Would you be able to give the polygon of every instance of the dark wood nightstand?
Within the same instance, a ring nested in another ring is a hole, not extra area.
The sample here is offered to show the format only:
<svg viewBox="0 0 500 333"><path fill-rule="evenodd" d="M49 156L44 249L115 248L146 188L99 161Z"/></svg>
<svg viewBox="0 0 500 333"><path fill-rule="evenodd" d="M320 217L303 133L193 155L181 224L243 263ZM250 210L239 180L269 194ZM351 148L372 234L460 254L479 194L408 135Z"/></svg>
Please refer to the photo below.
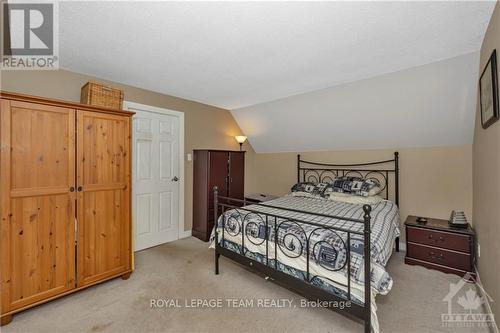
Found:
<svg viewBox="0 0 500 333"><path fill-rule="evenodd" d="M245 200L246 200L248 204L256 203L260 203L278 198L278 196L267 194L249 194L245 196Z"/></svg>
<svg viewBox="0 0 500 333"><path fill-rule="evenodd" d="M460 276L470 273L475 279L474 266L474 250L475 236L474 231L470 227L462 229L450 227L447 220L427 218L428 222L424 224L416 221L417 217L411 215L405 220L407 249L405 260L406 264L423 266L427 268L434 269L447 273L456 274Z"/></svg>

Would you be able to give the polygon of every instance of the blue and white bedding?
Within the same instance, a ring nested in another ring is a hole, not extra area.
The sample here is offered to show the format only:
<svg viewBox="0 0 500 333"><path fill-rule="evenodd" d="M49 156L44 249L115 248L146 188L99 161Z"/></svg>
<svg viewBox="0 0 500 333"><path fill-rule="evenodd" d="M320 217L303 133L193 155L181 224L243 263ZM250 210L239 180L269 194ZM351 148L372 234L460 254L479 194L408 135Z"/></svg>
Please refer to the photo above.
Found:
<svg viewBox="0 0 500 333"><path fill-rule="evenodd" d="M267 251L270 262L277 259L280 267L285 267L296 276L301 272L305 280L306 265L306 239L309 238L309 266L310 278L318 283L335 288L336 292L345 293L347 282L347 232L336 231L302 223L291 222L297 219L315 223L321 226L339 228L346 230L360 232L361 235L350 233L351 265L351 296L360 303L364 303L364 278L363 223L343 220L315 215L320 214L363 220L364 213L362 205L335 201L327 198L319 197L304 197L295 195L282 197L264 203L270 207L251 205L225 212L225 228L223 232L223 216L218 219L217 228L220 243L224 235L224 241L221 245L231 250L240 252L242 245L247 256L264 260L266 252L265 231L265 216L258 213L274 214L284 218L276 218L278 246L275 250L275 218L268 218L268 231L269 239ZM371 205L371 281L373 300L376 294L386 294L391 290L393 282L385 267L392 251L395 238L399 236L399 211L395 204L387 200ZM378 332L378 322L375 314L376 304L372 301L372 313L375 318L374 329ZM241 234L242 222L246 235L243 245ZM214 246L214 231L212 233L211 245ZM258 212L254 213L248 212L245 208ZM286 209L302 211L298 212Z"/></svg>

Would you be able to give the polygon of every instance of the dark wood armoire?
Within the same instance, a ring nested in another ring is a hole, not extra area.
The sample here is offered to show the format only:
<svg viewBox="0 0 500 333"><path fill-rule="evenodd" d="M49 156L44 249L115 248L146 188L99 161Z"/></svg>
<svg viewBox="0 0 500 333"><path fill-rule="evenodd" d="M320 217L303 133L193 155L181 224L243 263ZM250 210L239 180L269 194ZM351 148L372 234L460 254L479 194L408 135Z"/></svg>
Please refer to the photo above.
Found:
<svg viewBox="0 0 500 333"><path fill-rule="evenodd" d="M239 151L211 150L194 150L194 159L193 200L193 222L192 235L204 241L208 241L214 224L213 187L217 186L220 195L244 200L244 160L245 152Z"/></svg>

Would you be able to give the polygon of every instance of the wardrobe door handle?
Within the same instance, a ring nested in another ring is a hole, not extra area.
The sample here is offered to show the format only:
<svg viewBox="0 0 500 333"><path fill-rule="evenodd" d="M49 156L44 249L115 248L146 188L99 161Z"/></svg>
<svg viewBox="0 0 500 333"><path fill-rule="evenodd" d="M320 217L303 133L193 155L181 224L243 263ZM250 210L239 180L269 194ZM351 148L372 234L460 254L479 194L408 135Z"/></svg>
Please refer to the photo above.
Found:
<svg viewBox="0 0 500 333"><path fill-rule="evenodd" d="M74 187L70 187L69 190L70 192L74 192L75 190L75 188Z"/></svg>
<svg viewBox="0 0 500 333"><path fill-rule="evenodd" d="M77 191L80 192L83 190L82 186L78 186Z"/></svg>

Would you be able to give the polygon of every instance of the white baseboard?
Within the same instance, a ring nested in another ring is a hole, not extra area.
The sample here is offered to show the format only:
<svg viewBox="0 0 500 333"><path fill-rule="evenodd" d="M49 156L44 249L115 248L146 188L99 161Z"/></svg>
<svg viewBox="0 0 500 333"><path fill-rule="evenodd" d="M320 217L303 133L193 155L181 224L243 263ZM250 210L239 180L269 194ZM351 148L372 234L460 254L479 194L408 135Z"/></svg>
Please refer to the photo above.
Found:
<svg viewBox="0 0 500 333"><path fill-rule="evenodd" d="M399 245L400 252L406 252L406 243L405 241L401 241L401 240L400 238Z"/></svg>
<svg viewBox="0 0 500 333"><path fill-rule="evenodd" d="M179 232L179 239L187 238L192 236L192 230L187 230Z"/></svg>
<svg viewBox="0 0 500 333"><path fill-rule="evenodd" d="M482 296L482 297L485 301L484 306L485 304L485 308L488 313L489 314L493 314L490 303L488 295L485 295L484 292L485 292L483 288L482 287L478 287L480 288L477 288L480 292ZM491 327L490 327L492 332L495 333L500 333L498 326L496 322L497 318L495 321L494 325ZM476 276L477 274L477 279L482 286L481 280L477 266L475 266Z"/></svg>

